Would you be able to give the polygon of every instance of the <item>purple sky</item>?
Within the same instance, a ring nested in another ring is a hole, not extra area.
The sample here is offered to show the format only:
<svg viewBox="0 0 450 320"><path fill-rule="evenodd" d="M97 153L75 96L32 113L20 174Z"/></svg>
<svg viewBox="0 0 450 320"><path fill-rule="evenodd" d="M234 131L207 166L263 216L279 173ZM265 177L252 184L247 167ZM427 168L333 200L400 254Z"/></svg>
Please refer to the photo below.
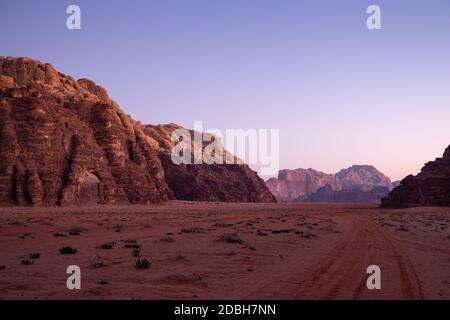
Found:
<svg viewBox="0 0 450 320"><path fill-rule="evenodd" d="M424 163L441 155L450 142L450 0L408 0L386 1L345 0L337 1L237 0L87 1L44 1L0 0L0 55L27 56L51 63L59 70L76 78L87 77L104 86L125 111L144 123L176 123L192 128L194 120L203 120L205 128L280 128L280 158L282 168L312 167L330 173L353 164L372 164L395 180L419 171ZM69 31L66 27L66 7L70 4L80 5L82 12L82 31ZM366 7L375 3L382 8L382 30L370 31L366 28Z"/></svg>

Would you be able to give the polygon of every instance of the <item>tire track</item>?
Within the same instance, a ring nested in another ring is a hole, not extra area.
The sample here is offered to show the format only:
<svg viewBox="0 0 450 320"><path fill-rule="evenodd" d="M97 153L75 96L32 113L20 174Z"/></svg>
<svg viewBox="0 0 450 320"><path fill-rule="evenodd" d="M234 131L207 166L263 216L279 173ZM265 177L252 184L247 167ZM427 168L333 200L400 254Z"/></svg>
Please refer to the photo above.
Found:
<svg viewBox="0 0 450 320"><path fill-rule="evenodd" d="M268 299L402 299L425 299L418 275L411 261L400 246L396 244L380 226L368 220L368 216L357 216L353 214L340 216L348 226L348 235L324 256L306 264L300 264L291 269L289 273L273 279L250 294L247 298ZM367 290L366 283L368 275L366 271L367 267L372 264L379 265L382 269L382 290Z"/></svg>

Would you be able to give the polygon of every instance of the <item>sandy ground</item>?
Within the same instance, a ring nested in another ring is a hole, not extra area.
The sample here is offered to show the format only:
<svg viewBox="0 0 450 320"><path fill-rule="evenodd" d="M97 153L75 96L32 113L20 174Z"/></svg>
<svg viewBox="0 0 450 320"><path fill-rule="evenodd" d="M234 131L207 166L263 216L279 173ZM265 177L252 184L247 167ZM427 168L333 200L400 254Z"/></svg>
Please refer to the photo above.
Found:
<svg viewBox="0 0 450 320"><path fill-rule="evenodd" d="M218 204L171 202L163 205L149 206L32 209L28 208L0 208L0 299L450 299L450 208L420 208L397 210L381 210L373 206L316 204ZM368 290L366 284L366 268L373 264L381 266L382 290ZM66 268L70 265L80 265L82 289L70 291L66 286ZM137 269L133 252L139 246L140 259L145 258L152 262L149 269ZM74 255L63 255L58 251L63 245L78 249ZM101 244L114 242L113 249L102 249ZM80 235L68 235L71 231L81 230Z"/></svg>

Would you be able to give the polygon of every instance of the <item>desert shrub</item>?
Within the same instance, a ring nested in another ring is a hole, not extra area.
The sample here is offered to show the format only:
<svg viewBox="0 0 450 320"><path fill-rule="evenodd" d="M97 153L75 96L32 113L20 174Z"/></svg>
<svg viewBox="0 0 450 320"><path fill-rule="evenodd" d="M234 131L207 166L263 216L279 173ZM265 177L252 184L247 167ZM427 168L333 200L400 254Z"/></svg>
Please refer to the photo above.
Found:
<svg viewBox="0 0 450 320"><path fill-rule="evenodd" d="M104 243L99 246L98 247L98 248L106 250L113 249L113 248L115 244L114 242L107 242L109 243Z"/></svg>
<svg viewBox="0 0 450 320"><path fill-rule="evenodd" d="M139 249L140 247L140 245L138 244L125 244L124 248L135 249Z"/></svg>
<svg viewBox="0 0 450 320"><path fill-rule="evenodd" d="M281 229L279 230L272 230L273 235L274 234L289 233L293 230L287 229Z"/></svg>
<svg viewBox="0 0 450 320"><path fill-rule="evenodd" d="M56 237L66 237L66 235L62 233L56 232L58 233L54 233L53 236Z"/></svg>
<svg viewBox="0 0 450 320"><path fill-rule="evenodd" d="M121 224L115 224L113 227L113 228L115 231L116 232L121 232L123 229L123 225Z"/></svg>
<svg viewBox="0 0 450 320"><path fill-rule="evenodd" d="M233 224L232 223L228 223L218 222L212 225L215 227L219 227L224 228L233 226Z"/></svg>
<svg viewBox="0 0 450 320"><path fill-rule="evenodd" d="M171 261L178 262L183 261L187 261L188 259L184 256L180 254L177 255L171 258Z"/></svg>
<svg viewBox="0 0 450 320"><path fill-rule="evenodd" d="M195 227L186 228L182 228L181 231L183 233L201 233L204 229L200 227L194 226Z"/></svg>
<svg viewBox="0 0 450 320"><path fill-rule="evenodd" d="M96 269L99 268L106 266L104 265L106 264L102 261L98 260L96 261L92 261L90 264L91 267Z"/></svg>
<svg viewBox="0 0 450 320"><path fill-rule="evenodd" d="M139 249L134 249L132 252L132 256L135 257L140 257L141 255L141 253Z"/></svg>
<svg viewBox="0 0 450 320"><path fill-rule="evenodd" d="M167 236L163 238L159 241L164 242L171 243L175 242L174 238L170 236Z"/></svg>
<svg viewBox="0 0 450 320"><path fill-rule="evenodd" d="M264 232L259 229L257 231L257 235L260 236L268 236L268 234Z"/></svg>
<svg viewBox="0 0 450 320"><path fill-rule="evenodd" d="M151 266L151 262L148 260L144 258L145 259L140 259L136 260L135 264L137 269L147 269Z"/></svg>
<svg viewBox="0 0 450 320"><path fill-rule="evenodd" d="M69 235L76 236L78 236L84 231L83 228L76 226L72 226L68 231Z"/></svg>
<svg viewBox="0 0 450 320"><path fill-rule="evenodd" d="M241 238L235 233L226 233L228 234L224 234L221 239L226 242L229 243L235 243L239 244L243 242Z"/></svg>
<svg viewBox="0 0 450 320"><path fill-rule="evenodd" d="M29 259L23 259L21 263L25 266L30 265L34 263L34 261Z"/></svg>
<svg viewBox="0 0 450 320"><path fill-rule="evenodd" d="M41 255L40 253L33 253L29 255L29 258L32 259L38 259L42 256Z"/></svg>
<svg viewBox="0 0 450 320"><path fill-rule="evenodd" d="M319 237L315 234L311 233L305 233L300 236L306 239L309 239Z"/></svg>
<svg viewBox="0 0 450 320"><path fill-rule="evenodd" d="M404 226L405 225L401 225L395 229L398 231L402 231L405 232L409 231L408 227Z"/></svg>
<svg viewBox="0 0 450 320"><path fill-rule="evenodd" d="M58 250L62 254L73 254L77 253L77 249L69 247L70 246L64 246Z"/></svg>

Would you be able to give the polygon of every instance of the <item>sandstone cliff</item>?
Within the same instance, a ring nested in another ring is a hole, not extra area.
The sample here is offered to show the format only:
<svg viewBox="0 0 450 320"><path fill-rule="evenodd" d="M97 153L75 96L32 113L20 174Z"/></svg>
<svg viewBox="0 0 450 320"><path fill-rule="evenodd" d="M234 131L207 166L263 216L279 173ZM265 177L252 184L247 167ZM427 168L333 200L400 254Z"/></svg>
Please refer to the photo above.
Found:
<svg viewBox="0 0 450 320"><path fill-rule="evenodd" d="M328 174L312 169L280 170L278 178L271 178L265 183L279 201L296 202L377 202L388 193L386 193L374 188L381 187L386 188L388 191L392 189L392 184L389 178L372 166L366 165L354 165L335 174Z"/></svg>
<svg viewBox="0 0 450 320"><path fill-rule="evenodd" d="M147 128L124 113L116 103L110 99L106 90L87 79L76 80L55 70L51 65L27 58L0 58L0 205L24 205L41 206L134 203L153 203L172 199L180 193L170 179L167 184L165 171L169 166L161 158L161 140L146 133ZM208 179L188 181L191 177L186 175L185 183L198 193L208 193L208 197L192 197L192 199L205 199L213 201L272 201L264 184L247 166L242 165L237 168L196 168L203 176L220 175L224 183L220 186L233 185L235 190L223 197L224 189L202 183ZM178 183L183 186L182 180Z"/></svg>
<svg viewBox="0 0 450 320"><path fill-rule="evenodd" d="M166 182L176 198L185 200L196 201L248 202L275 202L276 200L259 176L246 165L234 164L185 164L175 165L171 159L171 151L174 144L171 139L171 135L174 130L182 127L173 124L155 126L147 125L145 131L148 135L160 143L160 149L158 154L164 169ZM239 160L224 152L224 163L227 156L232 157L235 161ZM194 132L190 131L192 141Z"/></svg>
<svg viewBox="0 0 450 320"><path fill-rule="evenodd" d="M382 207L393 208L397 208L419 206L450 206L450 145L446 150L442 158L438 158L434 161L429 162L424 166L419 174L415 176L410 175L401 181L400 185L391 192L386 198L382 199Z"/></svg>
<svg viewBox="0 0 450 320"><path fill-rule="evenodd" d="M338 190L342 187L335 175L328 174L312 169L300 169L290 170L286 169L280 171L277 178L272 178L267 181L266 184L278 201L285 201L289 202L301 198L305 198L316 191L320 188L326 185L330 185L334 190Z"/></svg>

